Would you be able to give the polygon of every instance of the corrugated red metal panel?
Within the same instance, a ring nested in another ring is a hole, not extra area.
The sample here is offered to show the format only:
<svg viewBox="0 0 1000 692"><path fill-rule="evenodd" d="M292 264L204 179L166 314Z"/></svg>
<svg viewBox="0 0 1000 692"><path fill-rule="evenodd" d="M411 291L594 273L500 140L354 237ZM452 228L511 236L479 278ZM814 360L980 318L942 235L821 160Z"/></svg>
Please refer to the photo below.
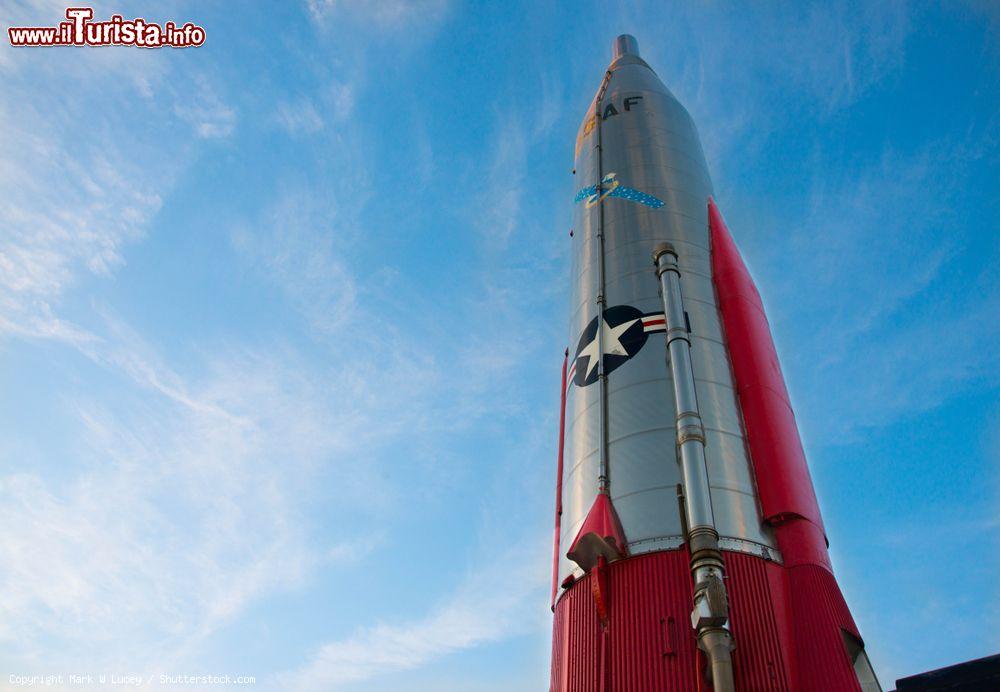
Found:
<svg viewBox="0 0 1000 692"><path fill-rule="evenodd" d="M825 539L820 528L808 520L797 517L792 517L774 525L775 534L785 567L791 567L802 564L809 564L821 566L832 573L832 567L830 562Z"/></svg>
<svg viewBox="0 0 1000 692"><path fill-rule="evenodd" d="M793 619L786 567L777 563L769 562L766 566L769 592L771 599L771 609L775 623L778 642L780 647L789 685L793 690L798 688L796 684L799 679L797 664L797 658L794 653Z"/></svg>
<svg viewBox="0 0 1000 692"><path fill-rule="evenodd" d="M726 582L731 604L730 623L736 645L733 655L734 675L739 690L768 690L781 691L790 689L774 605L769 569L781 569L776 565L747 554L725 552Z"/></svg>
<svg viewBox="0 0 1000 692"><path fill-rule="evenodd" d="M861 690L840 631L844 629L860 639L858 631L833 575L824 568L812 565L801 565L786 570L793 614L796 666L799 676L797 689L808 691L842 690L846 692Z"/></svg>
<svg viewBox="0 0 1000 692"><path fill-rule="evenodd" d="M615 690L651 690L696 689L698 682L696 642L690 635L690 614L692 594L688 564L689 558L686 551L667 551L615 563L609 577L612 600L608 627L612 654L610 668Z"/></svg>
<svg viewBox="0 0 1000 692"><path fill-rule="evenodd" d="M614 692L660 690L697 690L697 653L689 622L691 591L687 552L682 550L647 554L608 564L609 618L606 630L602 631L589 582L594 574L589 574L575 583L556 603L553 645L552 690L563 692L599 692L602 669L601 652L602 637L606 637L606 655L605 670Z"/></svg>
<svg viewBox="0 0 1000 692"><path fill-rule="evenodd" d="M710 199L708 208L712 250L712 268L749 445L764 519L778 522L790 516L800 516L823 528L820 513L768 324L757 289L714 202Z"/></svg>
<svg viewBox="0 0 1000 692"><path fill-rule="evenodd" d="M703 659L699 653L689 619L692 595L687 551L677 550L640 555L607 565L609 617L607 628L601 628L592 590L593 573L581 578L558 600L555 616L551 689L555 692L641 692L703 689ZM857 630L830 571L812 564L789 568L745 553L724 552L731 607L730 622L737 648L733 653L736 688L742 691L859 690L859 686L839 630L844 629L857 636Z"/></svg>
<svg viewBox="0 0 1000 692"><path fill-rule="evenodd" d="M583 579L572 587L557 603L555 614L555 630L552 673L552 690L580 690L584 692L595 689L599 657L595 647L598 642L599 628L595 605L590 597L590 585L581 583L588 579Z"/></svg>
<svg viewBox="0 0 1000 692"><path fill-rule="evenodd" d="M596 692L600 690L602 637L606 637L605 671L615 692L645 692L651 690L697 690L702 681L702 663L689 621L692 595L687 551L681 550L645 554L608 565L609 619L606 631L602 631L590 585L591 575L584 576L557 602L553 644L552 690L564 692ZM784 594L772 596L775 569L780 589L786 588L780 577L781 567L750 555L726 552L725 557L732 608L731 623L737 644L733 663L739 690L792 690L777 619L784 614Z"/></svg>

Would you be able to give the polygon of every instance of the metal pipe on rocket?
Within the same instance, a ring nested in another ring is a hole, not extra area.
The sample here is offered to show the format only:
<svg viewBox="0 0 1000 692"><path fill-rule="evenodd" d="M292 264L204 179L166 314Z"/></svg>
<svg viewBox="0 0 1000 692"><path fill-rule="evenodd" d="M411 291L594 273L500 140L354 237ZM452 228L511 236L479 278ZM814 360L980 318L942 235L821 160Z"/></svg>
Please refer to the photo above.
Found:
<svg viewBox="0 0 1000 692"><path fill-rule="evenodd" d="M554 582L564 587L556 594L551 689L564 692L714 689L719 690L878 689L857 630L831 571L821 518L760 298L714 203L710 177L693 120L640 56L633 36L616 38L613 57L578 133L576 145L570 353L564 391L564 441Z"/></svg>
<svg viewBox="0 0 1000 692"><path fill-rule="evenodd" d="M716 692L730 692L734 689L731 656L733 641L728 626L728 598L723 580L725 568L719 546L719 536L715 523L705 453L705 432L699 409L691 359L689 335L681 291L677 252L670 243L660 243L653 251L653 260L660 283L665 317L667 361L673 383L676 418L677 455L680 463L684 494L686 540L691 557L690 566L695 593L691 621L701 650L706 653L711 681Z"/></svg>

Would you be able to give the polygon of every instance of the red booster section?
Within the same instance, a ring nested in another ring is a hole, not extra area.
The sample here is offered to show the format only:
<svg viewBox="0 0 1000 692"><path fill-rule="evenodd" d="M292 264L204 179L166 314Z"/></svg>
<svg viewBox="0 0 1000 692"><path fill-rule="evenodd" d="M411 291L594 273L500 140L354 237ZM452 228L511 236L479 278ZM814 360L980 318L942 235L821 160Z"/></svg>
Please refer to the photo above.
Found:
<svg viewBox="0 0 1000 692"><path fill-rule="evenodd" d="M651 553L620 560L605 566L603 610L607 612L604 626L594 594L595 569L579 580L558 601L555 612L551 690L555 692L635 692L711 690L701 673L705 662L692 634L690 619L692 595L686 549ZM850 615L830 573L822 568L804 566L791 569L745 553L724 552L731 611L730 623L736 644L733 659L736 688L742 691L818 691L861 690L839 628L846 625L856 635Z"/></svg>
<svg viewBox="0 0 1000 692"><path fill-rule="evenodd" d="M712 268L740 402L757 477L760 500L764 521L772 521L794 516L803 518L822 528L818 506L785 385L760 296L714 202L710 199L708 207L712 250Z"/></svg>
<svg viewBox="0 0 1000 692"><path fill-rule="evenodd" d="M805 457L761 298L713 199L708 204L713 275L724 326L764 521L772 526L782 556L790 608L786 610L791 641L789 662L795 689L859 689L859 684L841 632L849 633L860 642L860 636L832 573L823 525Z"/></svg>

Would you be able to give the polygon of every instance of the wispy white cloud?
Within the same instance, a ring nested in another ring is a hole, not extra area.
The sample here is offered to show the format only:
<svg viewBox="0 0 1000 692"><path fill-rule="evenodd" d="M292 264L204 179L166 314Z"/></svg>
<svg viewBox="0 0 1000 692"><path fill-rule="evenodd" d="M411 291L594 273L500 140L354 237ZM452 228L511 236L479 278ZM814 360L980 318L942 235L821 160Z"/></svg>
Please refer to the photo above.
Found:
<svg viewBox="0 0 1000 692"><path fill-rule="evenodd" d="M364 203L363 182L360 187L340 190L345 198L323 197L304 191L288 191L264 212L263 218L251 228L243 227L236 229L232 236L234 246L251 265L260 270L278 287L315 328L329 335L356 316L358 293L356 281L337 248L352 243L357 232L353 222Z"/></svg>
<svg viewBox="0 0 1000 692"><path fill-rule="evenodd" d="M356 85L349 81L340 81L334 80L329 86L324 96L330 104L333 118L337 121L343 121L351 116L355 108L356 92Z"/></svg>
<svg viewBox="0 0 1000 692"><path fill-rule="evenodd" d="M489 245L500 248L505 247L523 221L522 208L525 191L525 181L528 149L529 143L521 123L512 118L504 117L494 134L492 160L489 165L484 187L479 203L473 208L480 217L478 225Z"/></svg>
<svg viewBox="0 0 1000 692"><path fill-rule="evenodd" d="M539 77L540 87L536 90L541 95L536 105L527 113L512 111L508 102L496 105L497 121L487 141L490 143L489 158L481 191L468 208L469 214L475 214L475 224L485 241L485 246L494 251L504 250L519 230L524 237L531 222L525 211L525 200L534 186L529 161L531 149L547 139L565 108L562 92L547 73Z"/></svg>
<svg viewBox="0 0 1000 692"><path fill-rule="evenodd" d="M301 478L346 442L337 424L352 421L280 354L226 349L224 358L205 358L203 375L191 376L119 320L97 314L86 329L65 317L65 295L91 277L109 278L123 263L127 246L142 238L188 158L189 124L200 137L229 136L236 115L206 78L197 76L193 102L168 86L162 60L146 70L147 52L111 50L37 52L2 61L0 125L8 136L0 162L0 326L4 336L63 341L103 368L129 406L97 395L69 395L79 425L78 456L52 461L52 468L9 470L0 477L3 522L9 530L0 541L4 662L53 666L53 651L66 666L117 664L155 665L182 655L260 594L292 584L317 562L349 559L337 545L307 544L308 527L296 508L303 490L284 473L294 464ZM155 141L135 134L133 116L161 133ZM55 22L65 8L34 7L30 18L52 9Z"/></svg>
<svg viewBox="0 0 1000 692"><path fill-rule="evenodd" d="M1 602L7 653L58 650L79 664L109 663L114 656L149 663L152 643L163 655L212 631L262 590L294 582L316 557L305 547L301 523L295 520L298 489L289 481L288 464L306 468L328 444L316 435L326 427L317 398L284 372L281 365L247 356L235 368L232 361L214 366L212 375L200 383L178 383L180 376L132 353L128 371L167 396L143 400L142 406L125 412L83 397L75 403L83 426L84 463L69 478L56 481L27 471L0 478L4 523L10 530L0 542L5 567L0 573L4 591ZM273 465L274 458L286 458L283 466Z"/></svg>
<svg viewBox="0 0 1000 692"><path fill-rule="evenodd" d="M108 277L124 262L124 249L142 237L188 159L189 135L177 126L179 119L188 121L201 137L225 136L232 131L236 115L204 76L173 75L179 81L198 85L191 92L172 87L170 62L154 58L159 51L116 50L66 50L16 51L3 44L0 53L9 55L0 61L0 126L6 134L0 165L0 328L3 332L73 341L90 340L85 331L59 316L58 304L67 289L93 276ZM45 24L62 19L65 8L51 3L24 3L11 8L10 23ZM159 134L155 139L133 132L135 122L143 122Z"/></svg>
<svg viewBox="0 0 1000 692"><path fill-rule="evenodd" d="M122 262L122 248L139 237L161 204L160 188L129 154L135 153L106 139L82 136L73 142L72 115L56 116L8 86L0 108L0 126L10 137L0 160L0 323L5 331L66 337L73 329L53 316L51 305L83 272L105 277Z"/></svg>
<svg viewBox="0 0 1000 692"><path fill-rule="evenodd" d="M483 419L515 415L523 405L523 384L516 376L527 354L537 347L538 338L524 334L525 312L550 280L535 266L548 260L548 241L532 242L548 230L541 224L525 225L519 181L525 176L528 143L544 136L556 119L561 104L554 99L531 120L499 119L494 132L488 192L470 203L461 212L479 215L484 205L500 226L480 220L482 261L491 267L468 295L445 306L423 305L428 311L419 322L451 324L458 314L491 315L489 320L474 319L444 340L415 339L413 334L383 333L376 342L366 341L365 350L376 360L387 356L389 370L402 376L391 379L396 404L388 422L405 412L411 448L432 440L435 468L421 478L425 492L434 492L440 477L452 465L439 462L451 455L444 437ZM547 627L549 613L545 603L548 545L527 538L511 541L507 525L493 544L522 546L499 558L484 548L459 586L426 615L401 622L376 623L360 628L352 636L321 645L302 668L288 673L274 681L277 688L329 689L423 666L461 651ZM269 263L272 279L293 297L298 294L304 281L323 294L297 303L306 319L315 322L310 307L326 305L326 291L343 297L339 278L352 273L336 229L302 233L294 228L324 228L324 223L310 223L287 209L317 209L309 194L288 197L276 207L282 233L298 250L285 252L285 239L267 234L253 238L238 233L234 240L243 250L261 242L260 249L247 257L279 258L285 269L276 272ZM328 308L320 312L343 315L337 334L361 332L350 327L379 317L370 313L373 285L369 282L355 293L353 309ZM303 257L335 258L339 270L313 275ZM495 235L521 232L523 244L515 247ZM402 352L410 363L404 374L388 355ZM407 290L409 300L420 301L419 291ZM493 519L480 526L480 535L487 534ZM418 373L423 385L411 385ZM323 211L314 218L335 217ZM391 284L399 275L390 273Z"/></svg>
<svg viewBox="0 0 1000 692"><path fill-rule="evenodd" d="M961 191L965 162L954 160L955 147L939 145L909 157L887 151L879 158L832 177L827 170L812 191L807 212L799 219L784 220L783 252L769 255L763 291L771 306L780 344L790 334L798 345L794 351L784 351L793 393L802 393L805 408L824 411L824 417L808 417L805 425L821 439L848 441L865 426L878 426L932 409L975 383L995 381L999 366L1000 329L987 315L1000 311L1000 295L985 275L967 277L980 289L955 291L949 269L967 251L965 235L940 232L948 227L953 201ZM798 277L809 276L809 285L804 287Z"/></svg>
<svg viewBox="0 0 1000 692"><path fill-rule="evenodd" d="M398 30L416 23L427 25L435 23L441 19L448 7L448 0L363 0L352 2L346 2L342 0L307 0L307 7L314 20L322 24L334 17L347 17L353 20L361 20L372 23L379 29Z"/></svg>
<svg viewBox="0 0 1000 692"><path fill-rule="evenodd" d="M774 132L796 121L827 121L844 111L905 66L907 41L913 30L913 16L920 10L900 1L851 5L800 3L793 6L754 5L737 8L727 4L688 4L668 14L648 4L619 8L620 26L635 27L644 54L656 67L662 79L692 113L700 131L708 162L718 183L738 182L748 163Z"/></svg>
<svg viewBox="0 0 1000 692"><path fill-rule="evenodd" d="M279 124L290 133L295 134L301 133L308 134L320 131L324 125L324 121L310 99L303 98L293 102L284 101L278 104L276 117Z"/></svg>
<svg viewBox="0 0 1000 692"><path fill-rule="evenodd" d="M303 668L278 677L279 686L303 691L336 689L344 684L361 681L419 667L458 651L505 639L514 635L537 630L540 620L548 615L545 603L544 549L528 550L519 549L498 555L484 555L478 567L468 570L460 585L424 617L401 623L380 623L361 629L348 638L322 645ZM538 541L513 541L515 545L538 545Z"/></svg>
<svg viewBox="0 0 1000 692"><path fill-rule="evenodd" d="M178 372L127 327L110 320L106 337L83 348L89 356L140 389L132 393L126 386L122 405L82 394L72 399L83 430L77 444L82 453L67 479L26 471L0 476L0 517L9 530L0 540L1 637L8 660L45 662L45 652L60 651L59 665L95 667L127 664L130 669L170 672L199 652L203 640L264 595L292 587L317 568L333 563L340 567L365 558L379 538L351 521L378 509L385 485L374 471L373 444L390 427L382 424L391 397L371 398L367 382L348 370L317 370L293 350L251 351L231 348L214 354L195 368L204 374L195 377ZM354 528L343 540L317 540L308 512L316 498L315 480L320 472L336 472L337 484L322 491L332 521Z"/></svg>
<svg viewBox="0 0 1000 692"><path fill-rule="evenodd" d="M194 89L189 90L174 104L174 113L192 126L198 137L208 139L229 137L236 127L237 115L235 109L223 100L218 90L212 85L207 77L201 74L194 81Z"/></svg>
<svg viewBox="0 0 1000 692"><path fill-rule="evenodd" d="M304 96L279 102L276 111L276 122L291 134L314 134L324 129L328 121L335 124L341 124L348 120L354 111L357 90L362 77L352 74L353 80L331 80L326 86L321 88L312 96Z"/></svg>

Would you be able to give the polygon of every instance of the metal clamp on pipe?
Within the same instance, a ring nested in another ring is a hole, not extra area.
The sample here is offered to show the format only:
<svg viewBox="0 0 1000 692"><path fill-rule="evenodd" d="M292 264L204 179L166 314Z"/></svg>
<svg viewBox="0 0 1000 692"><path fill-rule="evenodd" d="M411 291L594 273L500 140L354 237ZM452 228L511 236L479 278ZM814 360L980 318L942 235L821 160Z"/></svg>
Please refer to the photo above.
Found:
<svg viewBox="0 0 1000 692"><path fill-rule="evenodd" d="M719 545L719 536L715 526L705 454L705 434L697 400L690 350L691 346L680 287L680 273L677 253L672 244L662 242L653 250L653 260L660 283L666 324L667 357L672 376L676 409L677 455L684 486L688 545L691 556L690 566L694 588L693 607L690 620L700 646L708 658L709 674L715 692L732 692L734 688L731 652L735 646L728 627L729 613L728 600L724 580L724 565Z"/></svg>

